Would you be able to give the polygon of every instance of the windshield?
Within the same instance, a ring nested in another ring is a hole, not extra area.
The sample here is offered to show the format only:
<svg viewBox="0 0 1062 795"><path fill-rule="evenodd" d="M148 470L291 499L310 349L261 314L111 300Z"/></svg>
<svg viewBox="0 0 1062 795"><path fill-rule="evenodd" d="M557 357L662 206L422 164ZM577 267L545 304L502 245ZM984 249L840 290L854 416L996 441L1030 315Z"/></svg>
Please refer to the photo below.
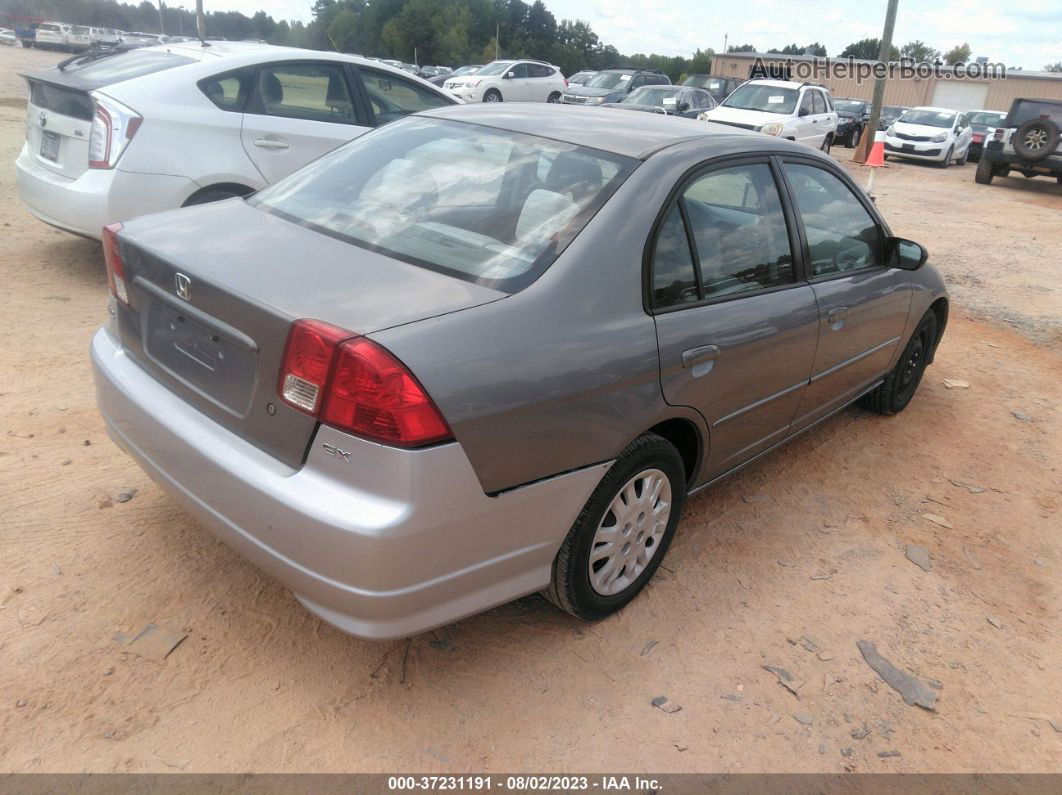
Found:
<svg viewBox="0 0 1062 795"><path fill-rule="evenodd" d="M898 122L944 128L950 128L954 122L955 114L949 111L924 110L916 109L904 113L898 120Z"/></svg>
<svg viewBox="0 0 1062 795"><path fill-rule="evenodd" d="M622 100L623 103L661 107L666 105L671 107L675 105L679 91L678 87L647 86L635 90Z"/></svg>
<svg viewBox="0 0 1062 795"><path fill-rule="evenodd" d="M844 99L834 99L833 103L836 110L849 112L854 114L863 113L866 104L861 101Z"/></svg>
<svg viewBox="0 0 1062 795"><path fill-rule="evenodd" d="M409 116L358 138L262 192L251 200L254 205L327 235L403 261L507 292L517 291L536 279L556 258L638 164L636 160L562 142L465 123Z"/></svg>
<svg viewBox="0 0 1062 795"><path fill-rule="evenodd" d="M737 89L722 103L723 107L761 111L783 114L792 113L795 109L799 94L798 90L759 84L745 84Z"/></svg>
<svg viewBox="0 0 1062 795"><path fill-rule="evenodd" d="M968 114L968 119L971 125L994 126L999 126L1007 114L994 112L981 112L979 113L972 113Z"/></svg>
<svg viewBox="0 0 1062 795"><path fill-rule="evenodd" d="M496 75L504 73L510 69L514 62L494 62L481 68L477 73L483 75Z"/></svg>
<svg viewBox="0 0 1062 795"><path fill-rule="evenodd" d="M607 89L613 89L625 86L631 80L631 74L627 73L613 72L600 72L583 84L587 87Z"/></svg>
<svg viewBox="0 0 1062 795"><path fill-rule="evenodd" d="M683 85L702 88L714 93L722 93L726 91L727 83L725 79L716 78L705 75L692 75L683 82Z"/></svg>
<svg viewBox="0 0 1062 795"><path fill-rule="evenodd" d="M474 65L470 65L468 66L463 66L454 71L451 76L460 76L472 74L477 72L481 67Z"/></svg>

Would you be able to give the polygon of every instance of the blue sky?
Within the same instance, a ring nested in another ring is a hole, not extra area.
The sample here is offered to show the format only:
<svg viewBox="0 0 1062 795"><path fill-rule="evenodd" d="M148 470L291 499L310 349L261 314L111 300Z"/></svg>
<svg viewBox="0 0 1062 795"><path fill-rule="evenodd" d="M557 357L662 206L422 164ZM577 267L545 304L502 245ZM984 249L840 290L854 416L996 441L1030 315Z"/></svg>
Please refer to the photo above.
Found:
<svg viewBox="0 0 1062 795"><path fill-rule="evenodd" d="M695 49L708 47L721 51L726 33L730 44L752 43L761 49L821 41L833 56L854 40L880 36L887 0L864 0L854 3L837 0L747 0L725 3L700 0L544 0L556 17L587 20L602 39L625 53L652 52L673 55L689 55ZM900 0L894 41L900 45L916 38L944 51L965 41L971 45L974 54L1031 70L1062 59L1062 0L932 0ZM312 0L205 0L208 10L240 10L250 14L261 8L277 18L309 20Z"/></svg>

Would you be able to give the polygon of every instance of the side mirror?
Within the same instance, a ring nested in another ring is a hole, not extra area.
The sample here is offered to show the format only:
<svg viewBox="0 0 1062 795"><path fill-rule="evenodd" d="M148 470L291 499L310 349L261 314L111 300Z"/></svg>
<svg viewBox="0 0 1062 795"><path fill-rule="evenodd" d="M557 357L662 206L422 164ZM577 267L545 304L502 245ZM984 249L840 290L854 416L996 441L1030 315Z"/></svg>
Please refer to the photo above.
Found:
<svg viewBox="0 0 1062 795"><path fill-rule="evenodd" d="M691 108L688 102L683 101L678 103L676 107L676 113L682 113L687 111Z"/></svg>
<svg viewBox="0 0 1062 795"><path fill-rule="evenodd" d="M890 267L912 271L919 269L928 260L928 250L920 244L906 239L891 236L886 242L887 254L887 261Z"/></svg>
<svg viewBox="0 0 1062 795"><path fill-rule="evenodd" d="M515 76L515 72L510 71L505 75L505 79L514 79L516 75Z"/></svg>
<svg viewBox="0 0 1062 795"><path fill-rule="evenodd" d="M809 115L809 110L808 112L807 108L802 107L799 109L798 116L800 117L804 117L808 115Z"/></svg>

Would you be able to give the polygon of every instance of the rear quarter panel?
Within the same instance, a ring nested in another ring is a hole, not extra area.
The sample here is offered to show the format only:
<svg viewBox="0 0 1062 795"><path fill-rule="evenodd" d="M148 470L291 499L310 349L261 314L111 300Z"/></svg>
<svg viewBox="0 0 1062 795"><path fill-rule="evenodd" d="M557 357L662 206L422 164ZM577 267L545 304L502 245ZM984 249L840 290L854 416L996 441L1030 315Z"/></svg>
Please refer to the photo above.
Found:
<svg viewBox="0 0 1062 795"><path fill-rule="evenodd" d="M707 448L707 429L696 411L666 405L660 391L655 323L642 304L642 253L650 229L672 186L690 164L688 158L660 154L643 163L541 278L521 292L492 304L370 334L408 365L436 401L470 459L486 493L493 493L615 457L633 439L663 419L683 416L696 424Z"/></svg>

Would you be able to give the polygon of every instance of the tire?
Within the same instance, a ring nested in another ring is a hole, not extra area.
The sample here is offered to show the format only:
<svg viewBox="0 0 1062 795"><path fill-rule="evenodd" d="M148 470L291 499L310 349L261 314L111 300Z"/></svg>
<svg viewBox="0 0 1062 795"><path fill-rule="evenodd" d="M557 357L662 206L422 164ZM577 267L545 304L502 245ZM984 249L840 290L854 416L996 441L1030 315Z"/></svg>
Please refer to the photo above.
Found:
<svg viewBox="0 0 1062 795"><path fill-rule="evenodd" d="M832 133L828 133L825 137L822 146L820 147L821 151L826 154L830 154L830 149L833 141L833 137Z"/></svg>
<svg viewBox="0 0 1062 795"><path fill-rule="evenodd" d="M861 136L861 131L859 127L853 127L851 131L846 135L844 144L846 148L853 149L858 146Z"/></svg>
<svg viewBox="0 0 1062 795"><path fill-rule="evenodd" d="M1030 160L1039 160L1054 152L1060 141L1060 132L1058 127L1052 120L1044 118L1031 119L1020 126L1011 137L1011 144L1018 155Z"/></svg>
<svg viewBox="0 0 1062 795"><path fill-rule="evenodd" d="M967 147L960 159L956 161L956 165L960 166L964 166L967 162L969 154L969 147Z"/></svg>
<svg viewBox="0 0 1062 795"><path fill-rule="evenodd" d="M922 318L901 355L896 365L880 385L861 399L860 403L866 408L883 415L893 415L903 410L912 399L922 378L930 356L936 343L937 321L935 313L930 309Z"/></svg>
<svg viewBox="0 0 1062 795"><path fill-rule="evenodd" d="M954 148L952 145L949 149L946 155L943 160L938 163L938 166L943 169L947 169L951 164L952 157L953 157Z"/></svg>
<svg viewBox="0 0 1062 795"><path fill-rule="evenodd" d="M232 198L244 196L254 191L249 189L242 192L238 191L233 188L223 187L213 187L201 190L189 197L182 206L185 207L210 203Z"/></svg>
<svg viewBox="0 0 1062 795"><path fill-rule="evenodd" d="M561 94L558 92L552 92L547 98L546 102L555 104L560 102Z"/></svg>
<svg viewBox="0 0 1062 795"><path fill-rule="evenodd" d="M686 495L686 473L681 456L672 444L656 434L647 433L632 442L619 456L593 492L563 542L553 562L551 583L542 594L560 609L585 620L599 620L618 611L632 600L650 580L666 554L679 521ZM624 505L623 494L635 500L628 517L613 508L615 504ZM667 503L666 517L661 509ZM616 541L605 540L612 535Z"/></svg>
<svg viewBox="0 0 1062 795"><path fill-rule="evenodd" d="M502 102L503 100L501 93L496 89L490 89L483 95L483 102Z"/></svg>
<svg viewBox="0 0 1062 795"><path fill-rule="evenodd" d="M975 174L975 182L979 184L990 185L995 174L992 162L982 157L978 162Z"/></svg>

